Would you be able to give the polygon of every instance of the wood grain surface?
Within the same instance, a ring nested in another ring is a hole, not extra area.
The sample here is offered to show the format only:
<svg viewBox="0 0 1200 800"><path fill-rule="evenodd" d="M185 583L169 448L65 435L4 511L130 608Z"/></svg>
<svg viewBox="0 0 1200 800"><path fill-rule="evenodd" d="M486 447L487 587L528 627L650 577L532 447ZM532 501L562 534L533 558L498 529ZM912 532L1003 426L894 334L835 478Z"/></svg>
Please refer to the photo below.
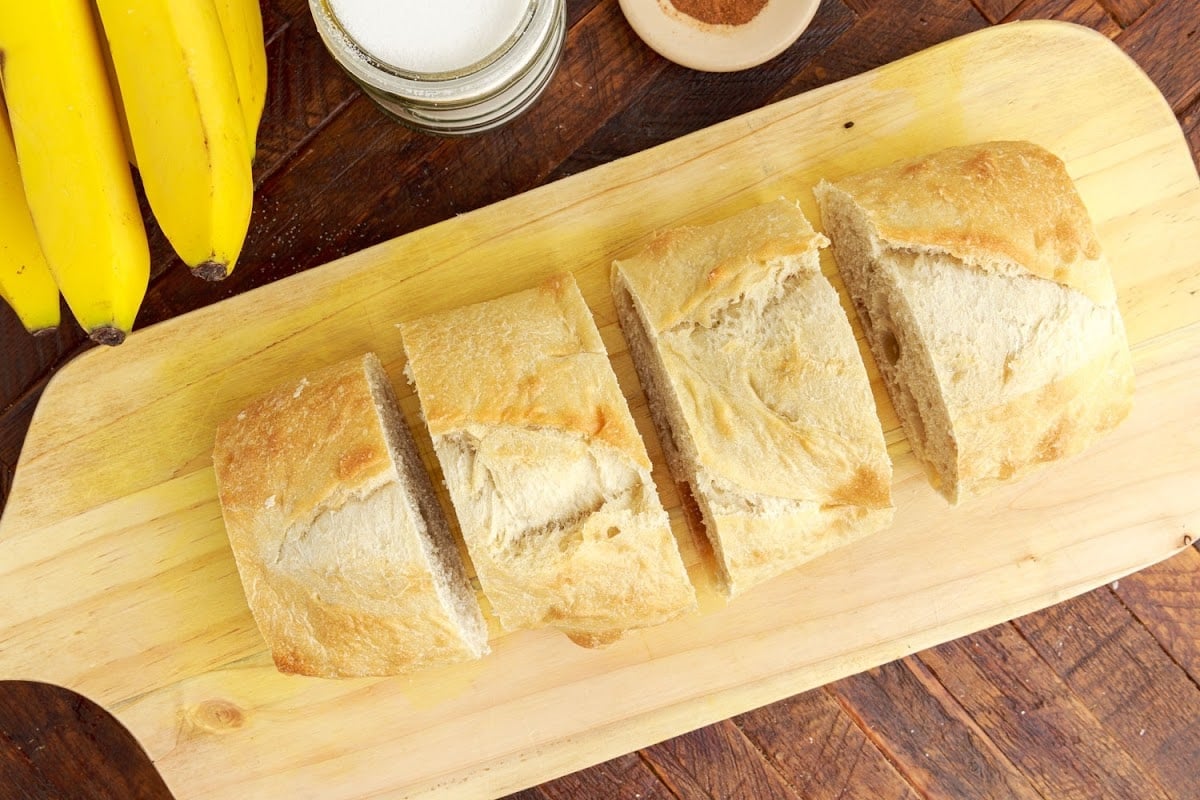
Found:
<svg viewBox="0 0 1200 800"><path fill-rule="evenodd" d="M256 169L259 189L255 222L243 268L222 285L200 285L182 270L154 231L155 281L139 325L164 320L362 248L889 61L960 33L1015 18L1044 17L1079 21L1111 37L1148 72L1180 120L1195 154L1200 147L1200 60L1194 39L1200 14L1193 2L930 2L917 12L900 0L825 1L811 30L791 50L759 69L723 77L692 73L663 62L632 37L613 3L569 3L571 32L566 60L549 93L534 111L510 128L473 140L432 140L408 133L387 122L328 62L301 1L265 4L272 83ZM521 793L528 797L1193 797L1200 746L1200 554L1195 549L1053 608L787 699ZM92 705L48 686L7 683L0 687L0 797L166 797L165 787L123 734ZM0 408L0 487L5 498L31 416L49 377L86 347L73 329L48 340L27 340L7 310L0 315Z"/></svg>

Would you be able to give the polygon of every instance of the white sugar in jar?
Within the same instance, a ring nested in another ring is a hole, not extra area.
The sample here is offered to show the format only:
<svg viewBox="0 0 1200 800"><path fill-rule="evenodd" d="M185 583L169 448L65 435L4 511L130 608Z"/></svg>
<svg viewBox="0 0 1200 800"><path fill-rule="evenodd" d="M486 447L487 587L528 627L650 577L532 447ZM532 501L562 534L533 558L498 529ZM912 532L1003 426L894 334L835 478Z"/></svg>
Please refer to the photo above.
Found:
<svg viewBox="0 0 1200 800"><path fill-rule="evenodd" d="M379 106L403 123L420 130L449 135L476 133L502 125L527 109L546 87L559 61L565 37L565 0L309 0L314 20L326 46L335 59Z"/></svg>

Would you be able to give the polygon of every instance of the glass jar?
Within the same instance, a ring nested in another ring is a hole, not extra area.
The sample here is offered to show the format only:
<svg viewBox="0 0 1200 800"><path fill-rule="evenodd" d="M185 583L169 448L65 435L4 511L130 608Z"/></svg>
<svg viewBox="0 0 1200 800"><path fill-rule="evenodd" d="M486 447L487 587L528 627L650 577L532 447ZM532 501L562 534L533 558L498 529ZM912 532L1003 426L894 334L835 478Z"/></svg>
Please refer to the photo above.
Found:
<svg viewBox="0 0 1200 800"><path fill-rule="evenodd" d="M421 52L406 54L389 45L387 22L400 23L396 12L377 0L308 0L316 26L326 46L337 62L385 112L411 128L444 135L460 135L482 132L504 124L525 111L548 85L560 59L566 32L565 0L510 0L516 28L504 39L505 25L482 30L479 19L458 14L449 26L433 17L451 17L441 0L416 0L407 8L421 18L403 30ZM495 10L494 0L466 0ZM471 18L474 25L462 21Z"/></svg>

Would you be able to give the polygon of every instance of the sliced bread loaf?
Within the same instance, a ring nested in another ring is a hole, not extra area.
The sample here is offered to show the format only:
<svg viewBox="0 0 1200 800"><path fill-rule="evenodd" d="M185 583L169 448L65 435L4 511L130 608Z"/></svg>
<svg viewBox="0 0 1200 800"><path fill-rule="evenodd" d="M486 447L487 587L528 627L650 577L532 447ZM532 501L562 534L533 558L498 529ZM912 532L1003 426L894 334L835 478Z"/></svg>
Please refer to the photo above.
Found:
<svg viewBox="0 0 1200 800"><path fill-rule="evenodd" d="M386 371L372 353L306 375L259 398L218 428L213 458L223 517L250 608L281 672L326 677L391 675L430 665L478 658L487 652L487 630L443 514L399 410Z"/></svg>
<svg viewBox="0 0 1200 800"><path fill-rule="evenodd" d="M889 524L893 514L890 498L891 467L865 369L849 322L834 290L821 273L817 252L826 243L794 203L779 199L707 226L677 228L659 235L643 252L614 264L612 278L615 303L672 472L688 488L699 506L725 589L730 596Z"/></svg>
<svg viewBox="0 0 1200 800"><path fill-rule="evenodd" d="M651 464L616 379L594 321L571 275L558 275L538 288L412 320L401 326L410 379L416 388L472 563L494 612L507 630L556 626L581 646L610 643L629 629L656 625L694 607L695 597L651 476Z"/></svg>
<svg viewBox="0 0 1200 800"><path fill-rule="evenodd" d="M1111 274L1086 209L1060 158L1029 142L990 142L946 150L819 185L815 191L837 262L908 440L934 485L953 503L1023 476L1040 465L1080 452L1095 438L1114 427L1129 413L1134 377Z"/></svg>

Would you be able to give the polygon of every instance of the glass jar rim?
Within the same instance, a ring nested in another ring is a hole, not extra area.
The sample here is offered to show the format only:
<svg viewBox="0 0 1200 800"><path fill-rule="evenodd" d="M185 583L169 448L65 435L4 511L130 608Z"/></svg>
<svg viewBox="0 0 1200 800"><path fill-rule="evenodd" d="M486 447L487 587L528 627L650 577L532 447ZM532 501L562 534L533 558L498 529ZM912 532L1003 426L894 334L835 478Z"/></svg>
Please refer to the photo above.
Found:
<svg viewBox="0 0 1200 800"><path fill-rule="evenodd" d="M382 92L421 104L434 106L467 104L480 101L501 91L519 78L529 62L536 58L554 25L556 2L547 0L529 0L527 12L516 29L503 45L482 59L460 70L437 73L421 73L402 70L379 59L361 47L345 30L329 7L329 0L309 0L313 13L321 15L329 34L325 38L344 66L357 80Z"/></svg>

